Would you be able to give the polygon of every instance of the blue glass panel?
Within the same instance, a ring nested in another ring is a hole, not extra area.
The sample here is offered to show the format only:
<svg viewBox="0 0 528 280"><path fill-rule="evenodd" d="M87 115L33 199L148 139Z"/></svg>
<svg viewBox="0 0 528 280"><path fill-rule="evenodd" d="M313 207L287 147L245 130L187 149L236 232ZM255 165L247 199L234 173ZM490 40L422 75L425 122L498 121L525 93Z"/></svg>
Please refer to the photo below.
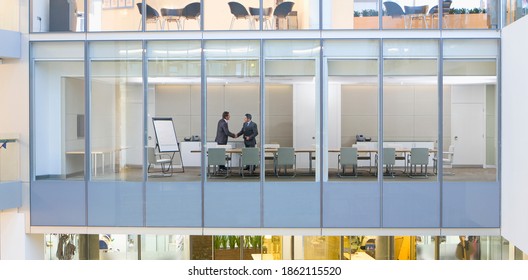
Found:
<svg viewBox="0 0 528 280"><path fill-rule="evenodd" d="M36 226L82 226L86 225L85 216L86 216L85 191L85 181L47 181L36 181L31 183L30 194L31 192L31 225Z"/></svg>
<svg viewBox="0 0 528 280"><path fill-rule="evenodd" d="M88 226L143 226L143 198L142 183L138 182L90 182L88 188Z"/></svg>
<svg viewBox="0 0 528 280"><path fill-rule="evenodd" d="M0 210L12 208L17 208L22 206L22 182L0 182Z"/></svg>
<svg viewBox="0 0 528 280"><path fill-rule="evenodd" d="M487 228L494 227L500 227L500 185L496 182L445 182L443 188L442 212L443 216L442 227L457 227L468 228L483 227Z"/></svg>
<svg viewBox="0 0 528 280"><path fill-rule="evenodd" d="M283 183L266 183L264 189L264 227L293 228L299 227L309 228L320 227L320 183L302 182L287 182Z"/></svg>
<svg viewBox="0 0 528 280"><path fill-rule="evenodd" d="M412 227L425 228L440 227L440 195L438 182L416 182L384 182L383 187L383 227L406 228Z"/></svg>
<svg viewBox="0 0 528 280"><path fill-rule="evenodd" d="M324 184L323 191L323 227L328 228L343 228L348 227L353 228L381 227L380 198L380 190L378 182L358 182L336 183L329 182Z"/></svg>
<svg viewBox="0 0 528 280"><path fill-rule="evenodd" d="M201 182L189 183L180 183L170 182L160 183L148 182L146 189L146 225L151 226L193 227L200 227L202 224Z"/></svg>
<svg viewBox="0 0 528 280"><path fill-rule="evenodd" d="M232 182L224 182L220 183L207 183L205 186L204 203L205 207L205 213L204 221L205 227L260 227L260 210L261 206L260 199L260 182L254 182L234 183Z"/></svg>

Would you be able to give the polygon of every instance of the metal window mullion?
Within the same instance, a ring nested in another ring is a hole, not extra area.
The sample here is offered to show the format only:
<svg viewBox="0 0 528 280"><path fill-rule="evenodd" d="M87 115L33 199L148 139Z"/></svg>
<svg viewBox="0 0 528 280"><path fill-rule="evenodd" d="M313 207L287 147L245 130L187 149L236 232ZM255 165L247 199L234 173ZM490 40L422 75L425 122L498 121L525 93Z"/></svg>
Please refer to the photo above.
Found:
<svg viewBox="0 0 528 280"><path fill-rule="evenodd" d="M264 50L264 41L262 38L260 41L260 56L259 61L260 83L260 114L261 126L260 143L264 143L265 143L266 130L265 111L266 108L265 103L265 83ZM264 145L262 144L261 146L260 165L261 163L260 174L260 223L260 227L264 228L264 191L265 169L265 160ZM262 5L262 0L260 0L260 4ZM262 15L262 7L261 10L261 17ZM262 24L259 25L262 27Z"/></svg>
<svg viewBox="0 0 528 280"><path fill-rule="evenodd" d="M91 70L90 43L85 40L84 45L84 63L85 89L85 117L84 122L85 134L85 164L84 168L85 172L84 180L85 186L85 225L88 225L88 215L89 211L88 207L89 203L88 198L88 189L90 181L92 176L91 171L91 156L86 156L87 155L91 155L91 103L92 98L91 92L92 88L91 83L91 77L92 75Z"/></svg>
<svg viewBox="0 0 528 280"><path fill-rule="evenodd" d="M443 220L442 209L443 199L442 195L443 185L443 124L443 64L443 39L440 37L438 42L439 48L439 58L437 67L438 71L437 75L438 83L437 87L438 93L438 133L438 140L436 159L437 157L437 178L439 185L439 223L439 227L442 228Z"/></svg>
<svg viewBox="0 0 528 280"><path fill-rule="evenodd" d="M324 161L323 159L324 155L324 145L325 143L323 135L326 135L322 132L325 128L324 123L324 119L323 115L325 111L324 108L325 103L323 99L324 85L323 80L324 76L323 53L323 40L324 39L320 38L319 43L319 80L319 93L316 99L319 98L319 137L319 155L315 158L319 163L319 170L315 170L319 173L320 199L320 222L321 234L322 236L323 224L323 205L323 185L324 179L323 175L324 167L323 169ZM320 15L322 9L320 7ZM311 161L311 157L309 160Z"/></svg>
<svg viewBox="0 0 528 280"><path fill-rule="evenodd" d="M147 45L147 41L143 40L142 43L142 70L143 92L143 150L142 148L143 160L142 162L143 168L142 192L143 196L142 202L143 206L143 226L146 226L146 214L147 210L146 195L146 184L148 179L147 170L147 165L148 157L147 153L148 141L148 124L147 126L148 118L148 68Z"/></svg>
<svg viewBox="0 0 528 280"><path fill-rule="evenodd" d="M383 126L384 122L383 118L384 114L383 98L384 80L384 59L383 48L384 40L382 37L379 42L378 79L378 143L378 163L383 159L383 148L382 150L384 139ZM379 192L380 192L380 227L383 227L383 164L378 164L377 168L378 176L377 176Z"/></svg>
<svg viewBox="0 0 528 280"><path fill-rule="evenodd" d="M202 235L205 224L205 205L204 201L205 197L205 184L207 167L206 156L206 141L207 137L206 132L206 124L207 126L206 118L207 114L206 110L207 106L207 93L206 72L205 49L205 42L203 38L203 34L202 32L201 47L201 67L200 71L201 73L201 102L200 100L201 108L201 141L201 172L200 170L201 176L201 219Z"/></svg>

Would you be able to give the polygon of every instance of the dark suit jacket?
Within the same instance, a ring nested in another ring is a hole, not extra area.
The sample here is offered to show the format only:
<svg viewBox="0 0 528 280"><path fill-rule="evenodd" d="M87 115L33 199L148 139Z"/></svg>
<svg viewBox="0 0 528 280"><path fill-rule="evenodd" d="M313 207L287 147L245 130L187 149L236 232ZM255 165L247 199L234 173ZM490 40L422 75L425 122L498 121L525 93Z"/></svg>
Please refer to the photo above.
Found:
<svg viewBox="0 0 528 280"><path fill-rule="evenodd" d="M237 137L241 135L243 135L245 147L255 147L256 145L256 136L258 135L258 131L256 123L252 122L247 123L243 123L242 129L240 131L237 135ZM249 137L249 140L246 140L246 137Z"/></svg>
<svg viewBox="0 0 528 280"><path fill-rule="evenodd" d="M215 142L220 145L226 145L228 140L228 136L235 138L235 134L229 131L227 121L224 119L220 119L218 122L216 135Z"/></svg>

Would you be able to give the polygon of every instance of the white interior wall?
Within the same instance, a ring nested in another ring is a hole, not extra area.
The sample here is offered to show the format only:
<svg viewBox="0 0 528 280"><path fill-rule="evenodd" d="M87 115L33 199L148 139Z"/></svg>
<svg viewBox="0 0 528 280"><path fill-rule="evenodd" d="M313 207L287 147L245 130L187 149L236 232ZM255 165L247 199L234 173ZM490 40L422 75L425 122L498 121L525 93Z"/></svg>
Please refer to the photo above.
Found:
<svg viewBox="0 0 528 280"><path fill-rule="evenodd" d="M318 110L316 107L316 99L315 86L312 84L293 84L293 148L314 148L316 143L316 133ZM309 165L309 159L308 154L296 157L296 164L298 168L307 168Z"/></svg>
<svg viewBox="0 0 528 280"><path fill-rule="evenodd" d="M528 153L526 146L526 139L528 139L528 132L525 128L525 121L527 117L528 97L526 93L526 74L528 70L528 58L525 53L528 48L528 37L524 35L528 29L528 17L524 17L504 28L502 32L502 96L502 102L501 106L502 112L502 141L501 145L502 157L502 163L501 174L502 178L501 199L501 232L503 236L524 252L528 252L528 222L523 214L528 212L528 205L526 201L528 197L528 188L526 188L526 177L524 172L519 172L519 168L525 166Z"/></svg>
<svg viewBox="0 0 528 280"><path fill-rule="evenodd" d="M15 31L18 31L19 27L19 0L5 0L0 2L0 29Z"/></svg>

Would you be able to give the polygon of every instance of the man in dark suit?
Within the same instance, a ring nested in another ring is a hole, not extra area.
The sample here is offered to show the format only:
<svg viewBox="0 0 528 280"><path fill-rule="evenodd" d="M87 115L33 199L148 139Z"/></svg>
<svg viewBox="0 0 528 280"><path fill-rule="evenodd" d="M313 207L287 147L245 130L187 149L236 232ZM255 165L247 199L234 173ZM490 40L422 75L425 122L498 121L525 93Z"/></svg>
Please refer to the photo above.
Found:
<svg viewBox="0 0 528 280"><path fill-rule="evenodd" d="M228 121L230 118L230 113L226 111L224 111L222 115L222 119L219 120L217 126L217 131L215 141L218 145L226 145L228 141L228 137L236 138L237 136L233 133L229 131L228 125ZM221 171L225 171L226 169L225 165L220 165L219 168Z"/></svg>
<svg viewBox="0 0 528 280"><path fill-rule="evenodd" d="M256 136L258 135L258 131L256 123L252 122L252 118L251 114L245 114L244 118L244 122L242 128L238 134L237 132L237 137L243 135L244 143L245 147L255 147L256 145ZM248 166L244 169L249 171L250 167L252 172L255 168L255 166L250 166L252 167Z"/></svg>

